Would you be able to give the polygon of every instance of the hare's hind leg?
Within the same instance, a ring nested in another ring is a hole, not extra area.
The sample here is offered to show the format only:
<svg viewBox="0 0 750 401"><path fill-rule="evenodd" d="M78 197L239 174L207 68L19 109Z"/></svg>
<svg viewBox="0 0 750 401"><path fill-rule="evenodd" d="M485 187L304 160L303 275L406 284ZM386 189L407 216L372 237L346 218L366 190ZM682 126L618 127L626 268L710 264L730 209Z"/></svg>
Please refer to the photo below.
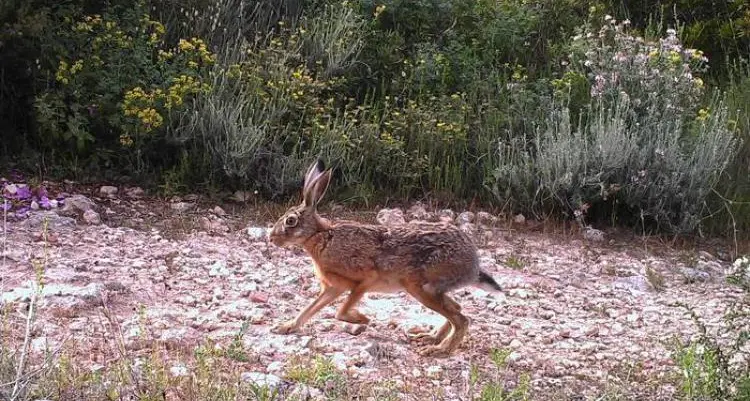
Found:
<svg viewBox="0 0 750 401"><path fill-rule="evenodd" d="M431 332L422 332L411 335L411 340L419 340L436 344L442 342L451 331L452 327L450 320L446 320L444 324L435 330ZM449 297L446 296L444 299L449 303L452 308L459 312L461 311L461 306L456 302Z"/></svg>
<svg viewBox="0 0 750 401"><path fill-rule="evenodd" d="M444 338L440 339L436 334L435 339L441 342L437 345L425 347L420 353L424 355L448 356L454 352L459 346L468 331L469 320L460 311L460 305L444 293L440 292L435 293L424 289L420 284L408 283L403 287L410 294L425 306L444 316L448 321L438 331L438 335L443 334ZM446 327L449 323L451 327Z"/></svg>

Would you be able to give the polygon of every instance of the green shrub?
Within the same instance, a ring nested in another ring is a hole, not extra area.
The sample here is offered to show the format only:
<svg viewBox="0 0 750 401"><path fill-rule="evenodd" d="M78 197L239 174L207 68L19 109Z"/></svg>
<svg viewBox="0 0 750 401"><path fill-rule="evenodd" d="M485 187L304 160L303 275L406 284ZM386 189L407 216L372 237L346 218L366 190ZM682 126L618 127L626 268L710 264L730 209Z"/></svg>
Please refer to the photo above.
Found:
<svg viewBox="0 0 750 401"><path fill-rule="evenodd" d="M167 127L173 124L171 118L195 96L209 89L203 78L216 59L200 38L181 39L175 48L167 46L162 38L166 28L160 23L149 18L144 3L138 2L133 9L110 8L102 15L89 15L72 19L57 33L60 49L59 61L56 70L50 72L56 81L36 97L35 111L41 137L52 151L64 149L77 157L108 157L98 152L109 153L113 156L122 150L129 154L140 154L149 150L149 145L162 139Z"/></svg>
<svg viewBox="0 0 750 401"><path fill-rule="evenodd" d="M750 399L750 364L747 357L747 346L750 339L750 306L747 295L750 290L750 259L745 255L734 261L726 280L742 289L744 295L731 302L725 312L723 324L715 329L710 329L689 305L679 302L675 305L686 309L692 318L698 330L698 334L689 342L676 341L673 348L673 358L680 371L677 380L680 399L689 400L726 400L737 401Z"/></svg>
<svg viewBox="0 0 750 401"><path fill-rule="evenodd" d="M743 143L733 164L729 167L727 177L720 185L719 191L726 202L725 207L717 211L709 222L711 232L737 237L742 237L750 228L750 63L738 63L733 67L726 92L728 109L730 113L731 123L735 126Z"/></svg>
<svg viewBox="0 0 750 401"><path fill-rule="evenodd" d="M347 101L338 89L343 83L342 76L355 60L361 42L355 33L361 28L362 22L346 5L324 7L324 13L332 18L324 24L318 19L302 18L297 26L290 26L283 21L278 24L278 33L251 44L241 40L241 26L232 26L228 28L239 36L222 44L224 62L216 65L212 72L211 90L198 98L192 108L184 110L180 115L180 121L171 134L178 142L188 144L194 159L202 160L204 155L212 171L236 183L251 186L272 197L283 195L297 184L299 171L312 153L319 151L315 144L321 127L326 127L340 105Z"/></svg>

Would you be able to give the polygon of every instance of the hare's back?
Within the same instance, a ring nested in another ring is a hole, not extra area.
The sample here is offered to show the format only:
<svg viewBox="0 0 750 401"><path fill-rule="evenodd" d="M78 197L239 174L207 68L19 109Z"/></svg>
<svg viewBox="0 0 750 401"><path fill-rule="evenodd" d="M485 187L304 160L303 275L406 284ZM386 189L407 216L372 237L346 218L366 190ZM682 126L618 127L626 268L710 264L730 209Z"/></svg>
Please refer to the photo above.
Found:
<svg viewBox="0 0 750 401"><path fill-rule="evenodd" d="M449 290L474 279L478 273L479 264L476 247L468 236L453 225L423 223L389 227L378 225L365 225L346 222L338 224L326 234L327 238L322 263L325 271L358 280L375 275L382 281L390 283L387 287L393 287L404 280L418 281L423 285L427 284L436 289Z"/></svg>
<svg viewBox="0 0 750 401"><path fill-rule="evenodd" d="M469 237L463 232L454 226L445 224L420 224L411 226L402 226L389 231L384 242L377 263L379 270L384 271L391 271L400 276L416 282L423 286L438 291L448 291L475 280L479 271L479 262L476 247Z"/></svg>
<svg viewBox="0 0 750 401"><path fill-rule="evenodd" d="M380 270L409 269L416 268L423 269L438 264L450 263L463 266L471 265L478 260L476 247L466 234L453 225L442 223L426 223L410 224L394 227L387 227L379 225L369 225L347 222L336 225L328 234L325 251L328 257L356 263Z"/></svg>
<svg viewBox="0 0 750 401"><path fill-rule="evenodd" d="M475 246L469 237L463 232L451 225L433 224L435 225L420 224L400 226L389 230L385 233L377 259L377 265L380 270L420 271L425 273L444 274L444 271L456 271L450 274L470 274L478 267L478 258Z"/></svg>

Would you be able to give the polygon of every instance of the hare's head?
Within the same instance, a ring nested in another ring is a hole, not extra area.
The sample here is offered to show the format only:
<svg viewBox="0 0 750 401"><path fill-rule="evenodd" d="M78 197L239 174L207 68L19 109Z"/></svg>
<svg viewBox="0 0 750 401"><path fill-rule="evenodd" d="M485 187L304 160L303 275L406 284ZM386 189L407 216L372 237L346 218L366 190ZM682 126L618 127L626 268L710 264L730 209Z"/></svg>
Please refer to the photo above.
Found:
<svg viewBox="0 0 750 401"><path fill-rule="evenodd" d="M327 190L331 176L331 169L325 170L322 160L316 160L309 168L306 174L302 191L302 203L287 210L276 222L269 237L272 243L278 246L301 245L313 235L321 230L324 224L317 212L317 205Z"/></svg>

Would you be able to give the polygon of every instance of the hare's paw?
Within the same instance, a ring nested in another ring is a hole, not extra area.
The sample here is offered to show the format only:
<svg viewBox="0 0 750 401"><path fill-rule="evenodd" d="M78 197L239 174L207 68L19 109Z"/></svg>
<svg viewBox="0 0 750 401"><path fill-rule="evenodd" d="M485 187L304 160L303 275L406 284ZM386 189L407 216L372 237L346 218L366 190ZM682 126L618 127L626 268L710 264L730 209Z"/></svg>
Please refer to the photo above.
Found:
<svg viewBox="0 0 750 401"><path fill-rule="evenodd" d="M450 332L451 326L449 322L447 322L440 327L431 330L423 329L413 332L409 334L409 339L412 341L426 342L435 344L440 343L445 339Z"/></svg>
<svg viewBox="0 0 750 401"><path fill-rule="evenodd" d="M442 358L445 357L449 357L452 353L448 347L444 347L439 345L432 345L430 346L426 346L419 350L419 354L423 356L429 356Z"/></svg>
<svg viewBox="0 0 750 401"><path fill-rule="evenodd" d="M271 331L276 334L290 334L299 331L299 327L294 320L282 323L272 328Z"/></svg>
<svg viewBox="0 0 750 401"><path fill-rule="evenodd" d="M340 313L336 315L336 319L349 323L367 325L370 321L370 319L361 313L357 311L353 310L349 310L348 313L342 314Z"/></svg>
<svg viewBox="0 0 750 401"><path fill-rule="evenodd" d="M425 331L426 332L410 333L409 336L409 340L413 341L422 342L433 343L437 343L443 339L439 338L437 333L433 331L429 332Z"/></svg>
<svg viewBox="0 0 750 401"><path fill-rule="evenodd" d="M414 340L421 339L425 337L430 336L435 334L437 330L432 325L427 327L414 327L410 328L407 332L407 336L410 340Z"/></svg>

